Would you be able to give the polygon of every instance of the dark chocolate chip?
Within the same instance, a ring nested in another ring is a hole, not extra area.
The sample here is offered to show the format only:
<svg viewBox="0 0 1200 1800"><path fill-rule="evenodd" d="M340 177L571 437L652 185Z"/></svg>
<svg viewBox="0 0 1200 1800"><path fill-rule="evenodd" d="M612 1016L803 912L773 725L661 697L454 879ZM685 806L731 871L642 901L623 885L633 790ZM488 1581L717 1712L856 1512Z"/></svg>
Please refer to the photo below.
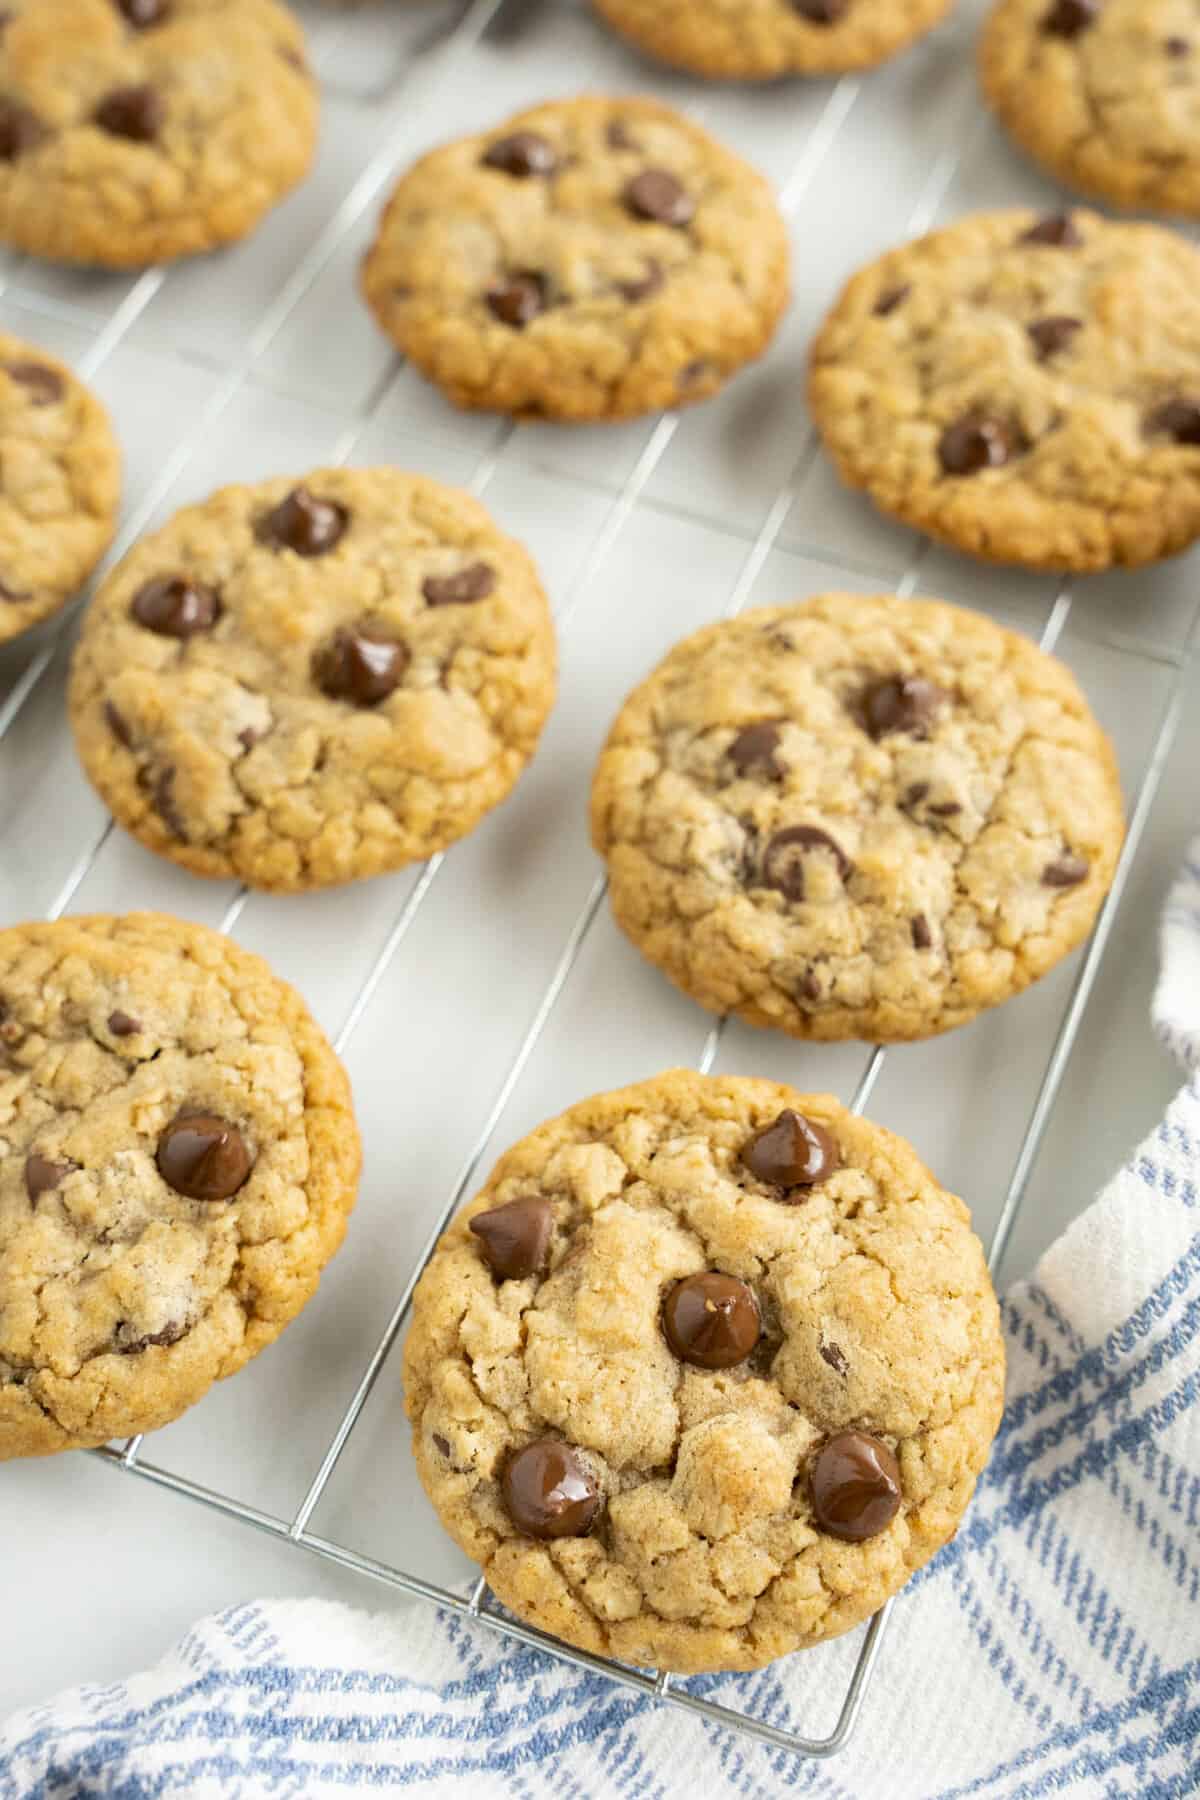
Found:
<svg viewBox="0 0 1200 1800"><path fill-rule="evenodd" d="M840 1165L840 1154L834 1139L824 1127L789 1108L783 1110L773 1122L754 1135L743 1148L740 1159L750 1173L765 1184L785 1190L800 1186L809 1186L827 1179Z"/></svg>
<svg viewBox="0 0 1200 1800"><path fill-rule="evenodd" d="M532 1196L514 1200L476 1215L469 1222L469 1228L479 1239L483 1256L492 1271L502 1279L522 1279L542 1271L546 1262L553 1222L553 1210L549 1200Z"/></svg>
<svg viewBox="0 0 1200 1800"><path fill-rule="evenodd" d="M229 1121L209 1113L183 1113L164 1129L157 1146L156 1161L160 1175L174 1191L192 1199L215 1202L229 1199L240 1190L249 1177L255 1162L239 1129Z"/></svg>
<svg viewBox="0 0 1200 1800"><path fill-rule="evenodd" d="M1173 59L1179 59L1190 55L1192 47L1191 40L1178 36L1170 36L1164 42L1164 48L1167 55Z"/></svg>
<svg viewBox="0 0 1200 1800"><path fill-rule="evenodd" d="M520 131L500 139L490 146L481 159L485 166L519 178L552 176L558 166L558 157L553 147L545 138L534 132Z"/></svg>
<svg viewBox="0 0 1200 1800"><path fill-rule="evenodd" d="M1068 346L1076 334L1082 327L1083 320L1067 315L1052 315L1034 322L1027 327L1027 333L1034 347L1038 361L1044 362Z"/></svg>
<svg viewBox="0 0 1200 1800"><path fill-rule="evenodd" d="M879 1438L856 1429L837 1434L823 1445L811 1466L810 1483L813 1509L818 1527L831 1535L849 1542L860 1542L879 1534L892 1522L901 1504L900 1470L895 1455Z"/></svg>
<svg viewBox="0 0 1200 1800"><path fill-rule="evenodd" d="M1099 0L1055 0L1042 18L1042 30L1048 34L1070 39L1079 35L1094 23L1099 13Z"/></svg>
<svg viewBox="0 0 1200 1800"><path fill-rule="evenodd" d="M803 974L797 984L797 994L800 999L815 1002L821 998L821 985L814 970L810 967Z"/></svg>
<svg viewBox="0 0 1200 1800"><path fill-rule="evenodd" d="M164 23L168 17L170 9L167 0L115 0L118 10L135 30L145 30Z"/></svg>
<svg viewBox="0 0 1200 1800"><path fill-rule="evenodd" d="M156 634L183 640L212 630L221 614L221 603L216 590L181 575L155 577L143 585L134 596L131 611L138 623Z"/></svg>
<svg viewBox="0 0 1200 1800"><path fill-rule="evenodd" d="M31 109L12 99L0 97L0 161L12 162L34 149L49 135L48 129Z"/></svg>
<svg viewBox="0 0 1200 1800"><path fill-rule="evenodd" d="M764 721L744 727L732 741L727 753L739 777L776 781L782 779L783 770L776 756L781 737L780 725Z"/></svg>
<svg viewBox="0 0 1200 1800"><path fill-rule="evenodd" d="M848 1373L849 1367L848 1361L840 1347L835 1344L821 1340L818 1347L821 1358L839 1375L844 1376Z"/></svg>
<svg viewBox="0 0 1200 1800"><path fill-rule="evenodd" d="M985 468L1002 466L1010 460L1014 450L1013 434L1005 422L978 411L971 411L944 429L939 442L938 453L942 469L947 475L960 476L971 475Z"/></svg>
<svg viewBox="0 0 1200 1800"><path fill-rule="evenodd" d="M1050 887L1065 888L1078 885L1087 879L1090 869L1087 859L1070 852L1065 852L1044 867L1041 878L1042 884Z"/></svg>
<svg viewBox="0 0 1200 1800"><path fill-rule="evenodd" d="M865 729L876 742L888 734L905 734L920 738L926 737L940 706L949 698L945 690L924 677L897 674L879 679L869 684L862 692L858 704Z"/></svg>
<svg viewBox="0 0 1200 1800"><path fill-rule="evenodd" d="M662 1311L663 1332L672 1351L683 1362L709 1370L729 1368L743 1362L755 1348L761 1332L761 1317L754 1293L746 1283L728 1274L707 1270L676 1282L664 1300Z"/></svg>
<svg viewBox="0 0 1200 1800"><path fill-rule="evenodd" d="M912 943L915 949L929 949L933 943L932 934L926 917L922 914L915 914L910 921L910 928Z"/></svg>
<svg viewBox="0 0 1200 1800"><path fill-rule="evenodd" d="M168 1347L180 1341L187 1333L188 1327L182 1322L171 1322L159 1332L135 1337L130 1335L133 1329L127 1321L121 1321L116 1328L114 1340L118 1353L124 1355L139 1354L151 1347Z"/></svg>
<svg viewBox="0 0 1200 1800"><path fill-rule="evenodd" d="M314 654L312 667L315 684L329 697L363 707L377 706L399 686L411 658L404 645L392 639L381 638L361 629L342 628Z"/></svg>
<svg viewBox="0 0 1200 1800"><path fill-rule="evenodd" d="M110 731L120 744L127 749L132 747L132 735L126 721L111 700L104 703L104 717Z"/></svg>
<svg viewBox="0 0 1200 1800"><path fill-rule="evenodd" d="M451 1449L449 1441L442 1435L437 1433L431 1434L433 1443L438 1452L445 1458L449 1458Z"/></svg>
<svg viewBox="0 0 1200 1800"><path fill-rule="evenodd" d="M116 1037L123 1038L136 1035L142 1031L143 1026L140 1020L119 1009L113 1011L109 1016L107 1022L109 1031Z"/></svg>
<svg viewBox="0 0 1200 1800"><path fill-rule="evenodd" d="M823 26L829 26L838 22L846 11L848 0L791 0L792 8L810 23Z"/></svg>
<svg viewBox="0 0 1200 1800"><path fill-rule="evenodd" d="M1062 248L1077 247L1082 241L1071 214L1067 212L1045 215L1021 235L1019 242Z"/></svg>
<svg viewBox="0 0 1200 1800"><path fill-rule="evenodd" d="M617 284L618 290L628 303L635 304L650 298L661 289L664 283L664 278L661 266L655 259L648 259L643 277Z"/></svg>
<svg viewBox="0 0 1200 1800"><path fill-rule="evenodd" d="M165 107L160 92L148 83L114 89L97 104L93 117L96 124L109 134L138 143L149 144L157 139L165 119Z"/></svg>
<svg viewBox="0 0 1200 1800"><path fill-rule="evenodd" d="M5 371L12 380L27 390L33 405L43 407L59 401L65 392L65 383L60 373L45 365L30 360L5 365Z"/></svg>
<svg viewBox="0 0 1200 1800"><path fill-rule="evenodd" d="M433 607L475 603L489 596L495 588L496 578L494 569L485 562L476 562L451 575L443 576L430 575L422 582L422 593L427 603Z"/></svg>
<svg viewBox="0 0 1200 1800"><path fill-rule="evenodd" d="M798 902L805 898L805 881L804 864L807 856L817 852L833 854L840 879L845 883L853 872L854 865L831 836L819 828L801 825L783 829L772 836L762 857L762 884L782 893L788 900Z"/></svg>
<svg viewBox="0 0 1200 1800"><path fill-rule="evenodd" d="M509 1457L500 1479L504 1504L513 1523L519 1532L538 1539L586 1536L602 1503L597 1482L574 1447L556 1439L542 1438L526 1445Z"/></svg>
<svg viewBox="0 0 1200 1800"><path fill-rule="evenodd" d="M627 183L623 195L625 207L635 218L677 228L685 228L694 216L695 203L682 184L673 174L663 169L651 168L642 171Z"/></svg>
<svg viewBox="0 0 1200 1800"><path fill-rule="evenodd" d="M305 558L321 556L333 550L348 529L349 512L339 504L315 496L302 484L290 492L278 506L259 520L255 530L258 541L279 549L288 549Z"/></svg>
<svg viewBox="0 0 1200 1800"><path fill-rule="evenodd" d="M27 1195L31 1201L36 1202L40 1195L57 1187L77 1165L70 1163L56 1163L32 1151L26 1158L24 1173Z"/></svg>
<svg viewBox="0 0 1200 1800"><path fill-rule="evenodd" d="M510 276L488 289L485 298L488 308L500 322L514 329L523 329L547 308L548 289L545 277L535 272L525 272Z"/></svg>
<svg viewBox="0 0 1200 1800"><path fill-rule="evenodd" d="M157 813L170 832L180 841L185 843L189 841L186 824L175 800L174 791L177 770L172 766L166 766L152 782L151 791L152 802Z"/></svg>
<svg viewBox="0 0 1200 1800"><path fill-rule="evenodd" d="M913 807L926 799L930 791L930 784L926 782L918 782L910 785L904 793L901 804L905 807Z"/></svg>
<svg viewBox="0 0 1200 1800"><path fill-rule="evenodd" d="M1182 445L1200 445L1200 402L1181 398L1174 398L1162 404L1147 416L1144 429L1147 435L1167 435Z"/></svg>
<svg viewBox="0 0 1200 1800"><path fill-rule="evenodd" d="M901 284L885 290L877 300L873 310L876 316L888 316L900 306L910 293L911 289L910 284Z"/></svg>

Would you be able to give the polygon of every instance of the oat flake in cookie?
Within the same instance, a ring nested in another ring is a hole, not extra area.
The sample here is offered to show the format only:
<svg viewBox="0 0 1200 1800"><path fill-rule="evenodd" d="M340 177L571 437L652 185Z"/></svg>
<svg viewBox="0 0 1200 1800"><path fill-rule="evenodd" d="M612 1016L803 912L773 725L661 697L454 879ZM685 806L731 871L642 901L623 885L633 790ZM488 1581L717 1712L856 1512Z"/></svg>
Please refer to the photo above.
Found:
<svg viewBox="0 0 1200 1800"><path fill-rule="evenodd" d="M220 491L137 544L103 584L86 617L72 672L69 705L83 767L118 821L150 848L199 874L278 891L311 889L368 877L428 856L462 836L507 795L533 752L555 692L555 644L547 602L531 560L472 497L419 477L384 468L324 471Z"/></svg>
<svg viewBox="0 0 1200 1800"><path fill-rule="evenodd" d="M0 645L58 611L82 586L110 544L120 498L121 454L103 405L66 365L39 348L0 332Z"/></svg>
<svg viewBox="0 0 1200 1800"><path fill-rule="evenodd" d="M522 1618L586 1650L679 1671L748 1669L851 1628L899 1588L957 1529L1000 1419L1004 1365L997 1306L965 1205L942 1189L905 1142L823 1097L768 1082L676 1072L576 1105L508 1150L482 1191L446 1232L417 1288L403 1377L419 1474L444 1526L484 1571L493 1593ZM495 1265L486 1222L513 1205L542 1218L535 1260L519 1274Z"/></svg>
<svg viewBox="0 0 1200 1800"><path fill-rule="evenodd" d="M814 420L843 481L865 490L883 511L959 549L994 562L1078 572L1141 564L1181 551L1200 534L1200 252L1176 233L1152 225L1115 223L1080 209L1042 216L1023 210L971 216L880 258L852 278L819 331L811 357L810 400Z"/></svg>
<svg viewBox="0 0 1200 1800"><path fill-rule="evenodd" d="M623 705L598 764L592 792L592 842L607 862L614 915L638 948L701 1005L803 1038L890 1041L922 1038L963 1023L1044 975L1088 933L1112 878L1123 837L1121 794L1112 750L1067 667L986 617L942 603L834 593L795 606L756 610L710 627L679 643Z"/></svg>
<svg viewBox="0 0 1200 1800"><path fill-rule="evenodd" d="M786 227L764 177L687 119L654 101L588 97L546 104L428 154L400 180L363 267L363 291L380 324L403 352L458 405L529 417L584 420L627 417L702 400L767 347L788 298L789 256Z"/></svg>
<svg viewBox="0 0 1200 1800"><path fill-rule="evenodd" d="M127 269L199 252L243 237L306 174L317 138L317 90L306 65L302 30L290 11L275 0L5 0L0 26L0 241L53 260Z"/></svg>
<svg viewBox="0 0 1200 1800"><path fill-rule="evenodd" d="M20 925L0 932L0 1460L92 1445L163 1426L273 1341L315 1292L321 1271L340 1243L356 1192L361 1152L345 1073L299 996L258 960L215 932L156 914Z"/></svg>
<svg viewBox="0 0 1200 1800"><path fill-rule="evenodd" d="M946 12L951 0L592 0L601 16L643 51L671 64L714 79L761 79L794 74L815 74L874 67L928 32Z"/></svg>

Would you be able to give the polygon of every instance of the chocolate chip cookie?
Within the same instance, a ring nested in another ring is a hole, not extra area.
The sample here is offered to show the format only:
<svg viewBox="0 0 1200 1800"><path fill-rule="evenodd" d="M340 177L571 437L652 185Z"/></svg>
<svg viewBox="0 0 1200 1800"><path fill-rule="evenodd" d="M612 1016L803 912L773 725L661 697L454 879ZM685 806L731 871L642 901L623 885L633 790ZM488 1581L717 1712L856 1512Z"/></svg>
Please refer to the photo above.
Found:
<svg viewBox="0 0 1200 1800"><path fill-rule="evenodd" d="M844 482L865 490L882 510L955 547L989 561L1076 573L1144 563L1183 550L1200 534L1200 253L1181 237L1157 226L1111 222L1087 211L1049 215L1008 211L973 216L884 256L853 277L823 324L812 351L809 392L813 418Z"/></svg>
<svg viewBox="0 0 1200 1800"><path fill-rule="evenodd" d="M345 1073L300 999L259 960L211 930L151 913L17 926L0 932L0 1460L98 1444L166 1424L274 1340L316 1291L321 1270L341 1242L356 1190L361 1152Z"/></svg>
<svg viewBox="0 0 1200 1800"><path fill-rule="evenodd" d="M907 47L933 27L948 9L952 0L592 0L599 15L642 50L663 61L708 77L744 80L851 70L874 66Z"/></svg>
<svg viewBox="0 0 1200 1800"><path fill-rule="evenodd" d="M383 330L456 405L528 417L574 420L621 418L695 402L715 392L730 375L765 349L788 299L789 255L786 228L765 179L681 115L649 100L589 97L538 106L486 133L459 140L425 157L399 181L363 269L363 291Z"/></svg>
<svg viewBox="0 0 1200 1800"><path fill-rule="evenodd" d="M371 876L428 856L465 834L510 791L537 744L555 689L555 640L547 601L528 553L500 533L482 506L466 494L393 469L334 469L220 491L139 543L104 582L87 615L73 666L69 704L82 763L115 818L146 845L196 873L281 892L317 888Z"/></svg>
<svg viewBox="0 0 1200 1800"><path fill-rule="evenodd" d="M996 1302L965 1205L941 1188L908 1144L823 1095L805 1095L772 1082L675 1072L578 1104L514 1146L442 1239L418 1286L404 1360L406 1399L419 1475L447 1530L483 1568L493 1593L519 1616L585 1650L680 1671L748 1669L851 1628L883 1602L956 1531L1001 1416L1004 1361Z"/></svg>
<svg viewBox="0 0 1200 1800"><path fill-rule="evenodd" d="M0 27L0 240L52 260L120 268L138 267L201 251L241 238L305 175L313 156L318 121L317 93L305 61L303 32L289 11L274 0L7 0Z"/></svg>
<svg viewBox="0 0 1200 1800"><path fill-rule="evenodd" d="M829 593L795 606L756 610L710 627L678 644L623 706L598 764L592 794L592 842L607 862L615 917L639 949L702 1006L802 1038L892 1041L924 1038L965 1022L1040 978L1087 934L1112 879L1124 832L1119 782L1111 748L1068 670L1025 639L970 611L935 602Z"/></svg>
<svg viewBox="0 0 1200 1800"><path fill-rule="evenodd" d="M980 76L987 99L1020 146L1065 184L1125 207L1200 217L1200 30L1195 9L1182 0L1000 0L988 19L980 44Z"/></svg>
<svg viewBox="0 0 1200 1800"><path fill-rule="evenodd" d="M112 540L119 503L121 456L104 406L64 364L37 347L0 332L0 645L59 610L84 584Z"/></svg>

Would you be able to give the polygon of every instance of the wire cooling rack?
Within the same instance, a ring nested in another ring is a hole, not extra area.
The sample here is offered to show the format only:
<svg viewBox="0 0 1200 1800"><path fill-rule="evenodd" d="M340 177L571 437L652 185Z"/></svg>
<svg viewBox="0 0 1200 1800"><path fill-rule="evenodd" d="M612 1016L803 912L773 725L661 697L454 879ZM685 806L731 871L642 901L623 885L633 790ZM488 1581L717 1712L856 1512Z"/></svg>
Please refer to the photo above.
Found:
<svg viewBox="0 0 1200 1800"><path fill-rule="evenodd" d="M310 186L248 245L212 263L120 280L48 270L14 257L0 271L4 325L60 349L109 397L134 458L131 502L114 555L183 501L223 480L335 461L405 461L469 485L544 560L566 654L561 718L519 796L477 838L390 882L294 904L190 882L136 850L102 816L74 767L62 721L61 686L70 626L26 640L0 662L0 916L157 904L203 918L267 951L307 991L351 1068L367 1128L368 1180L349 1241L313 1306L276 1351L159 1438L177 1466L147 1459L141 1437L94 1453L110 1465L391 1588L430 1601L638 1691L789 1751L828 1757L849 1740L883 1644L889 1607L863 1628L831 1728L792 1729L673 1679L574 1651L499 1611L481 1580L467 1593L458 1569L377 1524L379 1555L362 1546L352 1496L334 1494L353 1454L350 1489L395 1436L393 1351L431 1247L497 1147L557 1103L676 1060L777 1073L803 1086L838 1086L861 1111L892 1069L917 1068L916 1088L899 1076L890 1102L902 1128L922 1089L940 1092L939 1118L963 1111L955 1064L992 1083L989 1111L1007 1113L1008 1177L978 1200L959 1138L945 1152L990 1225L993 1268L1010 1240L1179 724L1200 630L1200 603L1177 575L1146 577L1131 608L1129 587L1095 582L1078 602L1067 585L974 569L883 523L831 485L801 406L803 343L845 272L879 248L970 206L1039 199L1043 186L1012 159L983 115L970 78L970 13L886 72L752 92L707 88L643 66L567 0L451 0L419 7L304 8L327 95L327 150ZM1073 661L1117 734L1131 796L1129 839L1090 945L1009 1025L993 1017L972 1029L985 1051L888 1052L778 1044L700 1016L614 941L579 831L588 765L620 694L675 637L710 617L827 586L923 588L986 607ZM377 339L350 294L355 264L392 175L430 142L579 86L665 93L769 169L796 237L797 304L772 358L702 410L626 428L561 432L452 416ZM481 1102L441 1111L442 1139L471 1146L449 1183L419 1151L394 1148L393 1098L378 1070L399 1010L432 1038L433 1093L460 1079L464 1003ZM298 1407L285 1372L290 1354L326 1369L312 1431L292 1463L293 1501L262 1506L234 1491L267 1471L251 1451L220 1485L202 1478L235 1425L269 1439L271 1414ZM467 963L457 994L438 1000L421 972L439 960L418 937L442 909L442 970ZM574 1042L599 1020L594 1077L575 1072ZM390 1218L388 1188L434 1193ZM564 777L521 799L552 758ZM523 856L534 872L523 887L507 865ZM569 819L572 836L563 874L556 845ZM326 1504L340 1524L336 1536L315 1526ZM598 996L616 986L619 1029ZM47 793L60 831L45 827ZM369 1174L383 1142L382 1180ZM482 961L463 946L483 936Z"/></svg>

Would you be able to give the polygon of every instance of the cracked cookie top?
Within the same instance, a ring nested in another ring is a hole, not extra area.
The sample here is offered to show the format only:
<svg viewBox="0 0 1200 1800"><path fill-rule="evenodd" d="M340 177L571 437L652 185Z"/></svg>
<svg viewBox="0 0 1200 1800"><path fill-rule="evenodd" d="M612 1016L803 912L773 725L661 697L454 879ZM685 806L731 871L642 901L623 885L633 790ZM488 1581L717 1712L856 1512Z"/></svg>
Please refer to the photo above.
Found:
<svg viewBox="0 0 1200 1800"><path fill-rule="evenodd" d="M430 855L461 836L508 793L533 751L555 693L555 644L547 602L531 560L468 494L383 468L318 470L305 477L223 489L137 544L104 583L88 612L72 670L70 707L83 766L117 819L146 845L197 873L279 891L314 888L370 876Z"/></svg>
<svg viewBox="0 0 1200 1800"><path fill-rule="evenodd" d="M362 272L365 296L389 337L458 405L529 417L580 419L627 417L689 403L713 393L732 372L765 349L788 298L789 254L786 228L765 178L687 119L652 100L588 97L536 106L490 131L449 144L424 157L397 184Z"/></svg>
<svg viewBox="0 0 1200 1800"><path fill-rule="evenodd" d="M601 16L642 50L666 62L712 78L755 79L859 69L879 64L920 37L946 13L950 0L592 0Z"/></svg>
<svg viewBox="0 0 1200 1800"><path fill-rule="evenodd" d="M1195 9L1184 0L1000 0L988 18L980 43L980 76L986 97L1016 141L1064 183L1128 208L1200 216L1200 32Z"/></svg>
<svg viewBox="0 0 1200 1800"><path fill-rule="evenodd" d="M811 353L811 414L843 480L866 491L882 510L962 550L991 561L1078 572L1144 563L1186 548L1200 530L1200 253L1177 233L1152 225L1115 223L1085 210L1047 216L1018 210L974 215L881 257L852 278L822 326Z"/></svg>
<svg viewBox="0 0 1200 1800"><path fill-rule="evenodd" d="M484 1570L494 1594L522 1617L587 1650L682 1671L749 1668L848 1629L877 1607L955 1531L983 1464L1002 1409L1003 1355L996 1303L966 1207L943 1190L902 1139L849 1113L833 1097L804 1095L772 1082L676 1072L581 1103L516 1144L443 1238L417 1288L405 1359L406 1400L420 1477L446 1528Z"/></svg>
<svg viewBox="0 0 1200 1800"><path fill-rule="evenodd" d="M346 1076L299 997L256 958L210 930L154 914L21 925L0 932L0 1459L88 1445L162 1426L272 1341L315 1291L322 1268L339 1245L355 1195L361 1153Z"/></svg>
<svg viewBox="0 0 1200 1800"><path fill-rule="evenodd" d="M244 235L307 172L316 139L319 102L305 62L303 31L289 11L274 0L6 0L0 27L0 239L47 259L120 267L137 267L216 247Z"/></svg>
<svg viewBox="0 0 1200 1800"><path fill-rule="evenodd" d="M64 363L37 347L0 332L0 645L59 610L81 587L111 542L119 503L121 456L104 406Z"/></svg>
<svg viewBox="0 0 1200 1800"><path fill-rule="evenodd" d="M794 606L751 611L703 630L676 646L622 707L596 769L592 799L592 840L608 864L615 917L644 954L704 1006L804 1038L919 1039L959 1024L1039 978L1087 933L1110 884L1124 833L1120 789L1112 751L1069 671L1026 639L977 614L939 602L834 593Z"/></svg>

